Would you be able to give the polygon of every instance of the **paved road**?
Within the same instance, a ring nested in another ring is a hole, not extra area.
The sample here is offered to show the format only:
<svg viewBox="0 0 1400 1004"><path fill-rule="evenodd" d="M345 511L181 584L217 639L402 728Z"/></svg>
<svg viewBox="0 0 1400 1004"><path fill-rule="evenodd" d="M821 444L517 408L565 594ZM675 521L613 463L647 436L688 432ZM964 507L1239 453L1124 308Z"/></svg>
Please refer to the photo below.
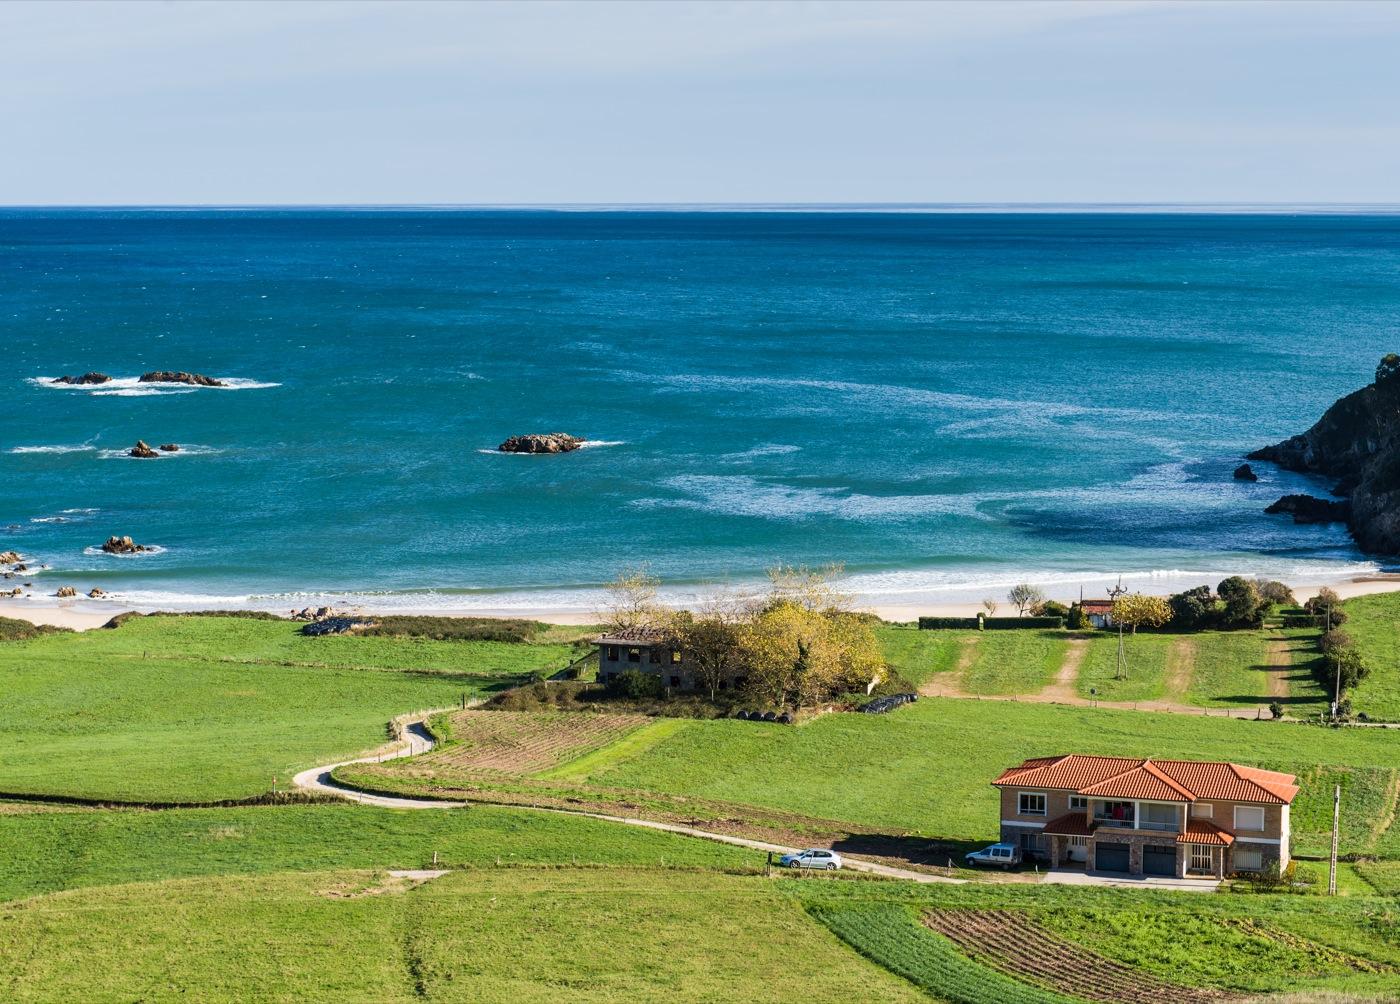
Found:
<svg viewBox="0 0 1400 1004"><path fill-rule="evenodd" d="M440 809L465 807L467 802L384 796L366 793L340 784L331 777L331 771L346 764L379 762L428 752L435 743L420 719L410 722L405 728L405 740L380 754L309 769L293 777L293 784L300 789L333 795L364 804L397 809ZM610 822L673 833L778 854L795 853L798 848L703 830L688 826L629 817L540 807L512 806L533 811L578 815ZM848 869L886 877L927 884L939 883L964 884L967 880L950 878L847 857L843 860Z"/></svg>

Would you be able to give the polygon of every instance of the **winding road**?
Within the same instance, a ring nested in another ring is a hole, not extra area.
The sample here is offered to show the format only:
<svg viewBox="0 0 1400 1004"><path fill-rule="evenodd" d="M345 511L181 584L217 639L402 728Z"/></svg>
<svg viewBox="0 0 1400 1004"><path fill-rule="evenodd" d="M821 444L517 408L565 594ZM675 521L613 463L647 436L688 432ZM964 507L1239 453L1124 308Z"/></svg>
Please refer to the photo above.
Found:
<svg viewBox="0 0 1400 1004"><path fill-rule="evenodd" d="M377 754L308 769L293 776L293 785L299 789L338 797L363 804L386 808L415 810L463 808L468 802L385 796L363 792L336 782L331 773L338 767L356 763L373 763L425 753L436 744L423 722L425 715L406 722L403 740ZM777 854L796 853L799 848L707 831L688 826L637 818L551 808L511 805L516 809L582 816L615 823L662 831ZM967 880L935 875L844 856L844 866L851 870L925 884L965 884Z"/></svg>

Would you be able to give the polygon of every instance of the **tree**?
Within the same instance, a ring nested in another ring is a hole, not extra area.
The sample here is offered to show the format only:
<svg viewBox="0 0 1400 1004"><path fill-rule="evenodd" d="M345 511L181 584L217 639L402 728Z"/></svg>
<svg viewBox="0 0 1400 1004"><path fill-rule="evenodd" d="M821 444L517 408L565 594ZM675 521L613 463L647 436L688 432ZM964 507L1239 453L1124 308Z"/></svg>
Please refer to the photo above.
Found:
<svg viewBox="0 0 1400 1004"><path fill-rule="evenodd" d="M1170 596L1167 601L1171 612L1170 624L1174 629L1184 631L1196 631L1210 626L1216 616L1216 602L1209 586L1203 585Z"/></svg>
<svg viewBox="0 0 1400 1004"><path fill-rule="evenodd" d="M650 574L645 566L624 569L606 588L606 596L600 618L608 631L613 632L634 628L660 626L666 619L666 612L659 602L658 595L660 580Z"/></svg>
<svg viewBox="0 0 1400 1004"><path fill-rule="evenodd" d="M1232 576L1222 581L1217 587L1217 593L1224 605L1222 615L1222 626L1229 628L1252 628L1262 626L1264 616L1268 606L1254 582L1239 576Z"/></svg>
<svg viewBox="0 0 1400 1004"><path fill-rule="evenodd" d="M839 588L836 584L844 574L844 565L832 564L817 569L811 569L804 565L795 566L777 565L766 570L770 585L768 602L790 602L811 611L826 612L850 609L854 597Z"/></svg>
<svg viewBox="0 0 1400 1004"><path fill-rule="evenodd" d="M1341 598L1334 590L1324 587L1304 604L1304 610L1314 618L1315 623L1327 630L1345 623L1347 616L1340 606Z"/></svg>
<svg viewBox="0 0 1400 1004"><path fill-rule="evenodd" d="M982 600L981 605L985 612L987 617L995 616L998 605L994 598L988 597Z"/></svg>
<svg viewBox="0 0 1400 1004"><path fill-rule="evenodd" d="M1284 583L1274 580L1261 580L1256 580L1256 585L1262 599L1269 604L1280 606L1296 606L1296 600L1290 588Z"/></svg>
<svg viewBox="0 0 1400 1004"><path fill-rule="evenodd" d="M686 660L695 676L697 684L707 691L710 699L715 700L720 685L734 675L741 662L739 627L735 622L713 615L695 618L687 614L673 620L673 628L678 646L684 651Z"/></svg>
<svg viewBox="0 0 1400 1004"><path fill-rule="evenodd" d="M1066 626L1069 630L1078 631L1092 630L1093 626L1080 603L1073 603L1069 609L1066 621Z"/></svg>
<svg viewBox="0 0 1400 1004"><path fill-rule="evenodd" d="M1039 617L1058 617L1066 619L1070 616L1070 608L1064 604L1053 600L1045 600L1032 608L1032 614Z"/></svg>
<svg viewBox="0 0 1400 1004"><path fill-rule="evenodd" d="M1370 668L1357 648L1351 647L1344 647L1324 656L1324 660L1329 684L1335 692L1347 691L1352 689L1369 675Z"/></svg>
<svg viewBox="0 0 1400 1004"><path fill-rule="evenodd" d="M1012 587L1007 595L1008 601L1018 608L1018 615L1024 617L1027 611L1046 600L1044 592L1038 588L1028 583L1021 583Z"/></svg>
<svg viewBox="0 0 1400 1004"><path fill-rule="evenodd" d="M1122 594L1114 600L1112 615L1114 621L1130 629L1135 634L1138 627L1161 627L1171 620L1171 609L1166 600L1157 596L1151 596L1139 593Z"/></svg>

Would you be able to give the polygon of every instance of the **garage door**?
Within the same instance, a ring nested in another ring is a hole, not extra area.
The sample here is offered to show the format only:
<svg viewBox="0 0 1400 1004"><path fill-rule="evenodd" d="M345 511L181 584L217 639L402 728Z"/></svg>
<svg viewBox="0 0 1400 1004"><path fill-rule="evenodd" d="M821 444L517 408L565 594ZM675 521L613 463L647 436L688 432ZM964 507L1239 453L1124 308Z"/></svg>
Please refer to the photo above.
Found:
<svg viewBox="0 0 1400 1004"><path fill-rule="evenodd" d="M1129 868L1129 848L1127 844L1106 843L1096 844L1095 855L1095 869L1101 871L1127 872Z"/></svg>
<svg viewBox="0 0 1400 1004"><path fill-rule="evenodd" d="M1161 847L1148 845L1143 848L1143 869L1145 874L1161 876L1176 876L1176 847Z"/></svg>

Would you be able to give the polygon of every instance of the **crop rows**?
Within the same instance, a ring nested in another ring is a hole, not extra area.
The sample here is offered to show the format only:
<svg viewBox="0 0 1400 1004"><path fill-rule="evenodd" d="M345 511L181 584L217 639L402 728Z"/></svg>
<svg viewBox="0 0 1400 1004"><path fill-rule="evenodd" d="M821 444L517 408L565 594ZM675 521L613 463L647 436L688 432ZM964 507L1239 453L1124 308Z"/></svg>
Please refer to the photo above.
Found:
<svg viewBox="0 0 1400 1004"><path fill-rule="evenodd" d="M952 942L919 925L911 907L893 904L875 904L852 907L810 905L812 915L864 956L942 999L957 1004L1069 1004L1074 998L1022 983L1003 973L983 965L959 952Z"/></svg>
<svg viewBox="0 0 1400 1004"><path fill-rule="evenodd" d="M929 910L924 916L924 923L960 947L965 953L1009 974L1035 980L1080 999L1127 1004L1151 1004L1167 998L1177 1004L1217 1004L1231 996L1217 991L1173 985L1109 959L1049 933L1021 912L1001 910Z"/></svg>
<svg viewBox="0 0 1400 1004"><path fill-rule="evenodd" d="M417 761L421 765L528 775L608 745L652 720L643 715L612 715L587 712L554 712L464 711L454 715L452 723L453 742Z"/></svg>

